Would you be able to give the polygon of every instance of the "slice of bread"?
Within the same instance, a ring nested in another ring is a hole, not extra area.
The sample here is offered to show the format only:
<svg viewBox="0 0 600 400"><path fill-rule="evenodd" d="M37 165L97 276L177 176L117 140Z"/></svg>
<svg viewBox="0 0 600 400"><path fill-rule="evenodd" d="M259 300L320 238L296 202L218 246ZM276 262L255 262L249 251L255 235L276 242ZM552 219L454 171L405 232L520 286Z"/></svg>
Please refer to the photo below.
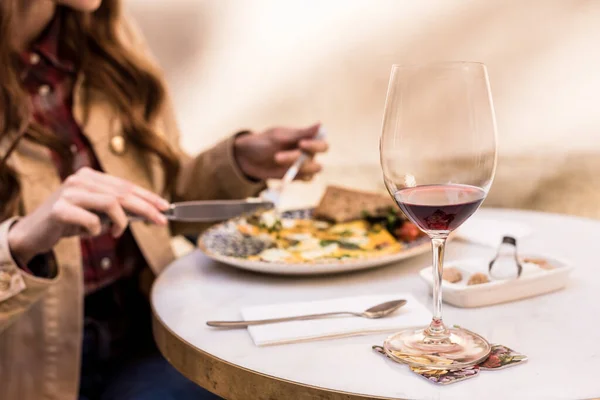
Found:
<svg viewBox="0 0 600 400"><path fill-rule="evenodd" d="M387 213L390 207L396 210L400 213L400 210L390 196L381 194L350 189L337 186L328 186L320 202L314 211L314 217L331 221L338 223L341 222L346 222L363 218L365 212L372 216L376 216Z"/></svg>

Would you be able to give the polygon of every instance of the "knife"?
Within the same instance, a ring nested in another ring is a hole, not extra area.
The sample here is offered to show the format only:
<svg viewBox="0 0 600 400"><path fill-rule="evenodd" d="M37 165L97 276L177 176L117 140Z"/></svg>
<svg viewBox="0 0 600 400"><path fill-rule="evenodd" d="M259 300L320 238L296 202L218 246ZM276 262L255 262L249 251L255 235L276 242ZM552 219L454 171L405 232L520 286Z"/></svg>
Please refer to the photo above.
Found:
<svg viewBox="0 0 600 400"><path fill-rule="evenodd" d="M162 212L168 220L182 222L215 222L227 220L235 217L261 209L270 209L274 207L273 203L269 201L263 201L259 199L246 199L244 200L226 200L204 201L193 201L173 203L168 209ZM143 221L146 219L136 214L126 213L130 222L139 221ZM111 221L109 216L105 214L99 214L102 224L109 224Z"/></svg>

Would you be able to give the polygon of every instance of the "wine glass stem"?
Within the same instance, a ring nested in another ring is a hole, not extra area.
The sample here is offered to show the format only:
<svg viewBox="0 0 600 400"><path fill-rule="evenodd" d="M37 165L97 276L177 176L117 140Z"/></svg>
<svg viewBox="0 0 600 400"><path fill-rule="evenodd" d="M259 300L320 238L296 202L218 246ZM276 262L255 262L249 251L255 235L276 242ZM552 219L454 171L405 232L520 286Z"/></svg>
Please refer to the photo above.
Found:
<svg viewBox="0 0 600 400"><path fill-rule="evenodd" d="M430 336L437 337L441 339L448 337L448 332L442 321L442 285L443 265L444 253L446 241L446 237L432 237L433 263L433 316L432 321L427 330L426 334Z"/></svg>

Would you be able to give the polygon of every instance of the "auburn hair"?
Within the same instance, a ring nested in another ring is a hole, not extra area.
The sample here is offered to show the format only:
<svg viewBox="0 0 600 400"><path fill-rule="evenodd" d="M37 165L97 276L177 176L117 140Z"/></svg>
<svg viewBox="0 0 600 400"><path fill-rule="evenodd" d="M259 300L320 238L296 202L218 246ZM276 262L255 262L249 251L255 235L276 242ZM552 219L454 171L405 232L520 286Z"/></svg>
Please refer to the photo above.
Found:
<svg viewBox="0 0 600 400"><path fill-rule="evenodd" d="M152 129L153 122L161 110L165 99L165 88L160 76L148 60L136 56L122 44L119 31L122 17L120 0L103 0L99 9L92 13L82 13L60 6L56 11L61 13L61 33L59 51L74 61L78 71L86 77L84 88L100 91L115 107L120 117L124 134L128 141L145 151L157 154L165 168L167 184L172 183L179 167L178 156L164 139ZM48 147L57 152L67 160L71 157L66 143L62 143L54 134L37 125L33 119L29 96L22 87L19 77L18 52L12 47L11 34L16 28L13 17L17 10L19 0L1 0L0 5L0 81L0 147L4 149L0 157L0 217L4 219L14 213L19 203L20 195L18 175L6 162L21 140L29 140Z"/></svg>

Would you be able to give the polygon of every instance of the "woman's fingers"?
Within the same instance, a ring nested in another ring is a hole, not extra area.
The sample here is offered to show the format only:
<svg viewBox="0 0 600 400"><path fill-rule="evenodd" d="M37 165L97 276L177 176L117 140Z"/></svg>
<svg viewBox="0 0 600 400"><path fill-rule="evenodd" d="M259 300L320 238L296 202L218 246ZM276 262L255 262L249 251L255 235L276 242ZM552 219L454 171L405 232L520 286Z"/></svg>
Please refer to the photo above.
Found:
<svg viewBox="0 0 600 400"><path fill-rule="evenodd" d="M123 234L128 224L128 219L118 199L114 196L107 194L95 193L77 189L68 189L63 192L62 198L68 202L78 207L88 210L92 210L101 212L107 215L112 222L112 234L117 237Z"/></svg>
<svg viewBox="0 0 600 400"><path fill-rule="evenodd" d="M169 207L169 203L165 200L153 193L149 191L122 179L92 170L84 169L74 175L68 178L67 184L72 187L99 194L106 194L115 197L125 211L160 225L164 225L168 222L165 216L161 212Z"/></svg>
<svg viewBox="0 0 600 400"><path fill-rule="evenodd" d="M308 181L312 180L313 176L320 172L322 169L322 165L315 161L311 159L306 161L301 168L298 174L297 179Z"/></svg>
<svg viewBox="0 0 600 400"><path fill-rule="evenodd" d="M313 155L319 153L326 153L329 147L328 143L324 140L320 139L313 139L311 140L301 140L299 143L299 148L308 153Z"/></svg>
<svg viewBox="0 0 600 400"><path fill-rule="evenodd" d="M281 166L285 166L292 165L300 156L304 152L309 155L313 156L319 153L323 153L327 151L329 146L327 142L323 140L317 139L312 140L301 140L298 144L299 148L291 150L284 150L280 151L275 154L275 162Z"/></svg>
<svg viewBox="0 0 600 400"><path fill-rule="evenodd" d="M101 186L106 191L120 197L131 195L137 196L151 204L159 210L164 210L168 209L170 205L169 202L156 194L139 186L120 178L87 168L83 168L76 173L80 176L80 183L96 184Z"/></svg>
<svg viewBox="0 0 600 400"><path fill-rule="evenodd" d="M280 144L286 146L292 145L296 145L300 141L304 139L309 139L314 137L318 134L320 123L316 123L308 127L299 129L293 128L275 128L272 130L275 140Z"/></svg>
<svg viewBox="0 0 600 400"><path fill-rule="evenodd" d="M312 181L314 177L314 175L300 175L296 178L299 180L301 180L307 182Z"/></svg>
<svg viewBox="0 0 600 400"><path fill-rule="evenodd" d="M120 204L128 213L140 216L147 220L164 226L167 222L166 217L161 213L156 205L148 201L147 199L137 195L133 190L126 193L121 192L112 186L108 185L104 182L86 182L81 184L81 188L94 193L107 194L116 197Z"/></svg>
<svg viewBox="0 0 600 400"><path fill-rule="evenodd" d="M316 161L312 157L305 160L300 168L297 179L307 180L311 180L314 175L318 173L322 170L322 165ZM276 163L280 166L288 168L300 157L302 153L299 149L293 150L283 151L276 153L275 158Z"/></svg>
<svg viewBox="0 0 600 400"><path fill-rule="evenodd" d="M166 225L168 222L167 218L152 204L140 197L135 195L128 195L121 198L120 203L124 209L125 209L129 212L142 217L148 221L161 225Z"/></svg>
<svg viewBox="0 0 600 400"><path fill-rule="evenodd" d="M80 234L80 227L88 234L92 236L100 235L102 228L100 218L95 214L75 205L64 199L58 199L53 205L51 213L53 219L68 227L62 235L71 236L75 234ZM69 227L77 227L77 229L69 229Z"/></svg>
<svg viewBox="0 0 600 400"><path fill-rule="evenodd" d="M294 150L279 151L275 155L275 161L278 165L288 167L292 165L302 154L298 148Z"/></svg>

